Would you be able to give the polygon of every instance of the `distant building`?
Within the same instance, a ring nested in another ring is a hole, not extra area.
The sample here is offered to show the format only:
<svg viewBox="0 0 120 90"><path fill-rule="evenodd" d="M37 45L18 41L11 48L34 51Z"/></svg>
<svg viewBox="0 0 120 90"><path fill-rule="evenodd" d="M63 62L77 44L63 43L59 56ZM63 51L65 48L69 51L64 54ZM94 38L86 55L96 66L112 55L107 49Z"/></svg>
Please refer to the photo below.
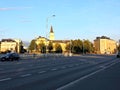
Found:
<svg viewBox="0 0 120 90"><path fill-rule="evenodd" d="M117 50L116 41L113 40L105 36L101 36L103 37L97 37L94 41L95 53L100 54L112 54L116 53Z"/></svg>
<svg viewBox="0 0 120 90"><path fill-rule="evenodd" d="M57 43L60 44L63 52L66 52L66 45L70 43L70 40L54 40L50 41L53 43L53 51L55 51L55 46Z"/></svg>
<svg viewBox="0 0 120 90"><path fill-rule="evenodd" d="M55 40L55 36L53 31L53 27L51 25L50 33L49 40Z"/></svg>
<svg viewBox="0 0 120 90"><path fill-rule="evenodd" d="M20 53L22 42L21 40L17 40L16 38L16 40L10 39L2 39L1 41L0 48L0 52L7 52L8 51Z"/></svg>
<svg viewBox="0 0 120 90"><path fill-rule="evenodd" d="M34 40L36 40L36 42L37 46L38 45L42 43L46 45L50 42L48 42L49 40L47 38L40 36Z"/></svg>
<svg viewBox="0 0 120 90"><path fill-rule="evenodd" d="M40 36L37 38L36 39L36 44L39 45L41 43L45 44L47 47L51 41L52 45L53 43L53 51L52 49L53 53L55 50L55 46L57 43L60 44L61 47L63 52L66 52L66 46L69 42L70 44L70 40L55 40L55 35L54 34L53 27L51 26L49 35L49 39L48 39L44 37Z"/></svg>

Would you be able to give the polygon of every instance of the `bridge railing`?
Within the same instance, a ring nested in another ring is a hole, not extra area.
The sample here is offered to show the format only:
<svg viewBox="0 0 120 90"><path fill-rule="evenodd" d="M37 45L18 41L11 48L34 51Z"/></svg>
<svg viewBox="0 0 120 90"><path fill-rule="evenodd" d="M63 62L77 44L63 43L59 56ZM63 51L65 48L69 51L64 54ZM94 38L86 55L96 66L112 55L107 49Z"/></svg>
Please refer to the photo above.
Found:
<svg viewBox="0 0 120 90"><path fill-rule="evenodd" d="M33 59L46 58L51 58L60 57L64 57L64 55L62 54L20 54L20 58L23 59Z"/></svg>

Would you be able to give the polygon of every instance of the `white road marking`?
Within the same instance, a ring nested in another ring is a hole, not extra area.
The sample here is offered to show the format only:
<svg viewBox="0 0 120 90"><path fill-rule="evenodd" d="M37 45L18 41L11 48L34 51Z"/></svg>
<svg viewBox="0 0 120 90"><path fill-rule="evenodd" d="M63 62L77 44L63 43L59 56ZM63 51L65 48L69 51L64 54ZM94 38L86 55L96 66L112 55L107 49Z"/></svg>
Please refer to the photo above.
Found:
<svg viewBox="0 0 120 90"><path fill-rule="evenodd" d="M24 68L19 68L15 71L24 71L26 69Z"/></svg>
<svg viewBox="0 0 120 90"><path fill-rule="evenodd" d="M77 66L79 66L79 64L74 64Z"/></svg>
<svg viewBox="0 0 120 90"><path fill-rule="evenodd" d="M68 67L73 67L73 65L69 65Z"/></svg>
<svg viewBox="0 0 120 90"><path fill-rule="evenodd" d="M64 66L60 68L64 69L67 67Z"/></svg>
<svg viewBox="0 0 120 90"><path fill-rule="evenodd" d="M41 72L37 72L40 74L47 72L45 71L39 71Z"/></svg>
<svg viewBox="0 0 120 90"><path fill-rule="evenodd" d="M81 78L69 83L69 84L63 86L55 90L64 90L64 89L73 85L84 79L85 79L101 71L103 69L99 69L101 70L98 70L94 72L89 74L82 77Z"/></svg>
<svg viewBox="0 0 120 90"><path fill-rule="evenodd" d="M23 64L21 62L17 62L19 63L15 63L18 64Z"/></svg>
<svg viewBox="0 0 120 90"><path fill-rule="evenodd" d="M35 65L29 65L31 67Z"/></svg>
<svg viewBox="0 0 120 90"><path fill-rule="evenodd" d="M74 85L82 80L87 78L95 74L108 68L116 64L116 63L120 63L119 62L115 62L111 64L110 65L103 68L103 66L101 69L97 70L96 71L82 77L76 80L65 85L61 87L56 89L57 90L64 90L73 85Z"/></svg>
<svg viewBox="0 0 120 90"><path fill-rule="evenodd" d="M39 68L46 67L48 65L45 65L41 66L37 66L34 68Z"/></svg>
<svg viewBox="0 0 120 90"><path fill-rule="evenodd" d="M56 69L58 68L54 68L50 70L55 71L58 70Z"/></svg>
<svg viewBox="0 0 120 90"><path fill-rule="evenodd" d="M19 76L21 77L27 77L33 75L31 74L25 74L23 75Z"/></svg>
<svg viewBox="0 0 120 90"><path fill-rule="evenodd" d="M101 66L99 67L105 69L107 67L103 66Z"/></svg>
<svg viewBox="0 0 120 90"><path fill-rule="evenodd" d="M1 79L0 82L10 80L13 78L3 78L5 79Z"/></svg>

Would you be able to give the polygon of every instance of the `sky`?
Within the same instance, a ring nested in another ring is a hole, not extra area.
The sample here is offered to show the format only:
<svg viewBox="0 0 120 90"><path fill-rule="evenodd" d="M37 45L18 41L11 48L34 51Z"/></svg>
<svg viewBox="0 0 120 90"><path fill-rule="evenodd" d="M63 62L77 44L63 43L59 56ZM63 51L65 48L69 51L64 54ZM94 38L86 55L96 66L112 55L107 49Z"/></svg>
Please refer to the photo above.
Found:
<svg viewBox="0 0 120 90"><path fill-rule="evenodd" d="M61 40L72 39L72 40L77 39L82 39L80 40L87 39L91 41L92 41L97 38L95 37L101 36L105 36L109 37L114 40L118 41L120 38L120 0L0 0L0 39L5 39L9 38L16 39L20 39L23 41L29 41L29 42L33 39L37 38L39 36L48 37L49 31L50 31L50 27L52 24L55 35L55 39L57 40ZM55 15L55 17L51 16Z"/></svg>

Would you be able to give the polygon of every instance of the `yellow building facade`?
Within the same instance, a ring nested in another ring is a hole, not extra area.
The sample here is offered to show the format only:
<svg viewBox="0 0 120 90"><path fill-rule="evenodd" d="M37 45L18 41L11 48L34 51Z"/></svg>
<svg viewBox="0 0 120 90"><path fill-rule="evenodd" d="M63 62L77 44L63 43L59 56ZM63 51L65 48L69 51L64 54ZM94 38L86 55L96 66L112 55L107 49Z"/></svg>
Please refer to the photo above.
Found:
<svg viewBox="0 0 120 90"><path fill-rule="evenodd" d="M116 41L113 40L107 37L103 36L101 37L97 37L94 41L94 43L95 53L100 54L112 54L116 53L117 50Z"/></svg>
<svg viewBox="0 0 120 90"><path fill-rule="evenodd" d="M55 50L55 46L56 44L60 44L61 47L63 52L66 52L66 46L69 42L70 44L70 40L55 40L55 35L54 34L53 27L51 26L49 35L49 39L48 39L44 37L38 36L40 37L36 38L36 42L34 42L38 45L40 45L42 43L46 46L48 46L50 42L53 44L53 51L52 49L53 53ZM40 50L39 49L39 51L40 51Z"/></svg>
<svg viewBox="0 0 120 90"><path fill-rule="evenodd" d="M49 38L51 40L55 40L55 36L53 31L53 27L51 26Z"/></svg>
<svg viewBox="0 0 120 90"><path fill-rule="evenodd" d="M71 43L70 42L70 40L54 40L52 41L53 45L53 51L55 51L55 46L57 43L60 44L60 45L62 49L63 53L67 51L66 48L67 44Z"/></svg>
<svg viewBox="0 0 120 90"><path fill-rule="evenodd" d="M0 46L0 52L4 52L8 51L20 53L21 45L22 45L22 41L17 39L13 40L14 39L2 39Z"/></svg>

